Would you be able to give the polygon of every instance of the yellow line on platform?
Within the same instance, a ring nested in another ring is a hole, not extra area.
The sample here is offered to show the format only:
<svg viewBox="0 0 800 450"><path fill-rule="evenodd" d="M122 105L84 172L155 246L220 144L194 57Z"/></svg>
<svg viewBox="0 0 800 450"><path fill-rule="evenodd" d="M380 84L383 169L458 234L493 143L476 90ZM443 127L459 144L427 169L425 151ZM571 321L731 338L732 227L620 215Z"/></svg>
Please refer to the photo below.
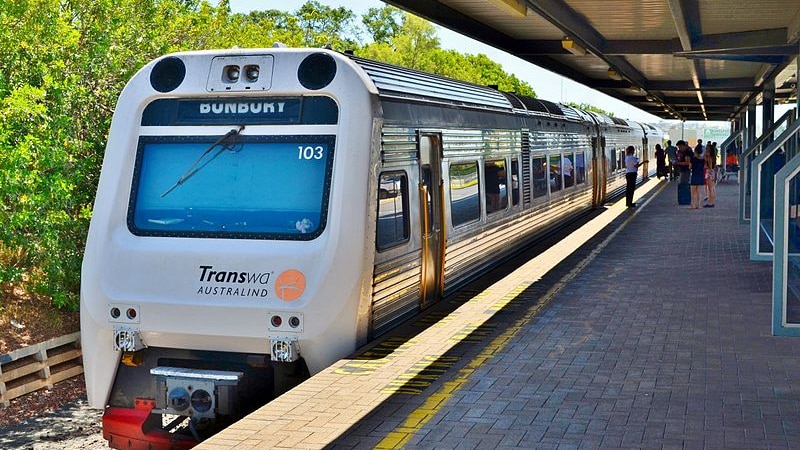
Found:
<svg viewBox="0 0 800 450"><path fill-rule="evenodd" d="M403 447L413 436L443 408L452 397L457 392L468 382L474 373L496 354L502 351L528 322L553 300L557 294L606 248L617 234L642 210L638 208L568 273L557 282L533 305L524 314L502 333L485 346L481 352L460 369L452 380L447 381L420 406L409 414L401 425L390 432L373 448L380 449L394 449ZM551 248L558 252L561 243L569 242L573 251L579 247L627 209L619 201L607 211L571 234ZM541 258L552 264L549 270L556 266L547 255L547 250L510 274L508 278L529 273L526 269L534 265L542 266ZM650 181L637 189L635 200L640 198L658 186L661 185L654 195L659 193L670 184ZM504 296L504 300L511 301L538 280L537 279L521 283L514 288L512 296ZM650 197L642 206L646 206L654 197Z"/></svg>

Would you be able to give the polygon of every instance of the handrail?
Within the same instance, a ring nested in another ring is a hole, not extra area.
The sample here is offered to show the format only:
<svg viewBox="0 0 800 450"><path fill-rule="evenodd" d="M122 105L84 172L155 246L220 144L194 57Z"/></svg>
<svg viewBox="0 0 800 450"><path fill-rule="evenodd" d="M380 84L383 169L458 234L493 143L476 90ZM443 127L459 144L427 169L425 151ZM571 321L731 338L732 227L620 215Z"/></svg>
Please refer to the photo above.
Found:
<svg viewBox="0 0 800 450"><path fill-rule="evenodd" d="M773 278L772 301L772 334L784 336L800 336L800 324L795 321L790 324L787 312L789 299L789 274L791 266L790 256L797 256L797 253L790 253L790 230L795 229L797 221L800 217L799 204L791 204L797 201L792 192L795 188L793 185L800 172L800 155L794 155L774 176L775 193L774 226ZM796 249L796 241L793 245Z"/></svg>
<svg viewBox="0 0 800 450"><path fill-rule="evenodd" d="M748 214L747 206L751 203L748 198L749 190L751 186L750 177L750 169L748 160L755 151L768 137L772 136L777 128L790 118L793 120L796 109L791 109L785 113L745 151L739 155L739 186L739 207L738 222L742 224L749 222L752 214Z"/></svg>
<svg viewBox="0 0 800 450"><path fill-rule="evenodd" d="M763 175L761 168L773 154L777 151L788 141L800 133L800 121L793 121L784 132L783 132L760 153L752 162L753 174L751 178L751 206L750 259L756 261L767 261L772 259L774 248L770 251L760 248L760 235L762 228L766 232L770 231L762 224L760 209L765 205L761 205L761 191L764 187L764 183L769 183L770 189L774 184L774 174ZM776 205L773 204L773 212ZM774 202L774 198L770 199Z"/></svg>
<svg viewBox="0 0 800 450"><path fill-rule="evenodd" d="M740 130L730 134L720 145L718 148L719 148L719 154L723 154L725 148L731 144L736 138L742 135L744 130ZM723 158L724 160L724 155Z"/></svg>
<svg viewBox="0 0 800 450"><path fill-rule="evenodd" d="M791 109L786 112L765 132L758 138L754 142L750 147L741 154L741 157L748 156L769 137L773 135L777 128L782 125L782 123L788 120L790 116L793 117L795 110Z"/></svg>

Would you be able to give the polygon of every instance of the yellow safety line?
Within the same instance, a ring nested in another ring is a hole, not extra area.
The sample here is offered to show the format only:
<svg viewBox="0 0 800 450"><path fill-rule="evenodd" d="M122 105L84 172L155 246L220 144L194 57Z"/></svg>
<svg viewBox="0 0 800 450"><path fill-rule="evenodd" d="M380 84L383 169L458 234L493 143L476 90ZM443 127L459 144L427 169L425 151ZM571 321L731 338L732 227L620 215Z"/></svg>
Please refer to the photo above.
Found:
<svg viewBox="0 0 800 450"><path fill-rule="evenodd" d="M460 369L452 380L445 382L435 393L431 394L421 406L409 413L405 420L376 445L374 449L395 449L403 447L419 430L439 412L455 393L461 389L469 380L475 371L496 354L500 352L539 311L550 303L566 284L573 279L608 246L612 239L639 213L640 209L634 212L568 273L557 282L532 306L524 314L502 333L491 341L481 352ZM513 291L517 293L511 299L515 298L535 282L527 282L519 284ZM655 196L665 189L668 183L664 183L642 206L647 205Z"/></svg>

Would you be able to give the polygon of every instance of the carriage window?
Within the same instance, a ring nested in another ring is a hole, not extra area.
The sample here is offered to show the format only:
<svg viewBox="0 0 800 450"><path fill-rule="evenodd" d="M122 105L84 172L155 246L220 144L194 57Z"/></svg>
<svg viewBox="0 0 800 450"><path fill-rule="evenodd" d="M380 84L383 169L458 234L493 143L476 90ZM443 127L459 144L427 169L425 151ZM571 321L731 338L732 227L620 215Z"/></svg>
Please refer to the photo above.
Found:
<svg viewBox="0 0 800 450"><path fill-rule="evenodd" d="M128 216L128 227L135 235L153 236L310 240L320 235L325 228L335 138L328 136L302 136L260 137L232 135L231 139L221 139L217 136L187 137L140 137Z"/></svg>
<svg viewBox="0 0 800 450"><path fill-rule="evenodd" d="M550 192L557 192L563 188L562 168L561 161L561 157L560 153L555 155L551 155L549 159L550 181Z"/></svg>
<svg viewBox="0 0 800 450"><path fill-rule="evenodd" d="M469 163L453 164L449 167L450 186L450 197L452 221L454 226L476 221L480 218L481 209L480 211L478 164L474 162Z"/></svg>
<svg viewBox="0 0 800 450"><path fill-rule="evenodd" d="M389 172L380 174L378 190L377 236L376 240L378 249L381 250L389 248L407 241L409 237L408 184L407 177L404 172Z"/></svg>
<svg viewBox="0 0 800 450"><path fill-rule="evenodd" d="M545 157L534 157L532 160L533 182L533 194L534 198L537 198L546 196L548 191L548 180L547 161Z"/></svg>
<svg viewBox="0 0 800 450"><path fill-rule="evenodd" d="M519 165L518 161L515 157L511 162L511 184L512 200L513 206L517 206L520 201L520 194L519 171Z"/></svg>
<svg viewBox="0 0 800 450"><path fill-rule="evenodd" d="M507 176L505 164L505 160L484 161L485 192L487 213L491 213L507 209L508 203Z"/></svg>
<svg viewBox="0 0 800 450"><path fill-rule="evenodd" d="M585 155L582 151L575 154L574 174L575 176L575 184L582 184L586 182L586 168Z"/></svg>
<svg viewBox="0 0 800 450"><path fill-rule="evenodd" d="M574 185L574 153L563 153L562 156L561 165L562 171L564 178L564 187L570 187Z"/></svg>

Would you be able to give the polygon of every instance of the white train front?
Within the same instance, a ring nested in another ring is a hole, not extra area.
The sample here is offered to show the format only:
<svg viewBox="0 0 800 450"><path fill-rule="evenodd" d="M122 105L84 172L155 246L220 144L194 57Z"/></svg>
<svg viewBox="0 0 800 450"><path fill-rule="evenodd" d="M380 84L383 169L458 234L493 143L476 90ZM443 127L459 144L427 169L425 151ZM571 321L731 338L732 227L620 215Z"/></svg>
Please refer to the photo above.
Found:
<svg viewBox="0 0 800 450"><path fill-rule="evenodd" d="M88 397L92 407L104 408L104 435L115 448L187 448L340 358L498 262L526 242L606 200L607 196L624 188L623 149L632 144L644 160L662 137L655 128L324 50L277 48L177 53L157 59L139 71L122 92L112 122L84 259L81 294L82 340Z"/></svg>

